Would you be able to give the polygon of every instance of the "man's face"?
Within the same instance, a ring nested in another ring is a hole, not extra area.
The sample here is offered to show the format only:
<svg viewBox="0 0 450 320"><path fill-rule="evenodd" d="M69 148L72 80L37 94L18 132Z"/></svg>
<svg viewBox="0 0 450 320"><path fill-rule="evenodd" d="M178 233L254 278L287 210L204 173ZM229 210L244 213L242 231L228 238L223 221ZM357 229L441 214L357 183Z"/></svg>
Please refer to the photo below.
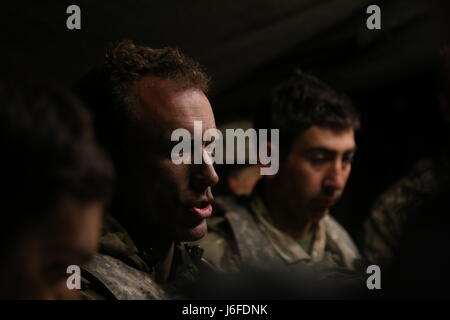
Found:
<svg viewBox="0 0 450 320"><path fill-rule="evenodd" d="M68 266L73 265L79 266L89 260L96 251L100 235L103 204L98 202L88 203L80 203L71 198L64 198L57 207L57 213L48 218L33 225L20 236L13 247L7 260L8 264L3 267L1 276L3 286L1 295L7 298L18 299L77 299L81 297L76 289L70 291L67 286L67 280L70 275L67 271Z"/></svg>
<svg viewBox="0 0 450 320"><path fill-rule="evenodd" d="M354 129L335 130L316 126L312 126L295 139L280 178L286 191L292 198L290 202L301 212L305 214L305 218L317 221L328 213L330 208L343 193L350 171L355 150Z"/></svg>
<svg viewBox="0 0 450 320"><path fill-rule="evenodd" d="M174 164L171 159L171 152L174 145L179 142L171 142L171 134L176 129L183 128L188 130L194 138L194 121L202 121L202 133L216 126L211 106L205 94L200 90L192 88L180 89L170 81L151 76L147 76L141 79L134 85L133 90L136 100L139 124L148 142L141 145L138 149L142 151L138 165L133 169L134 183L137 187L135 196L140 203L141 217L137 220L142 224L140 232L151 232L175 241L193 241L201 238L207 233L206 217L210 216L212 211L211 204L213 200L211 189L218 181L218 177L212 165L207 165L204 160L202 164ZM202 141L202 148L206 147Z"/></svg>

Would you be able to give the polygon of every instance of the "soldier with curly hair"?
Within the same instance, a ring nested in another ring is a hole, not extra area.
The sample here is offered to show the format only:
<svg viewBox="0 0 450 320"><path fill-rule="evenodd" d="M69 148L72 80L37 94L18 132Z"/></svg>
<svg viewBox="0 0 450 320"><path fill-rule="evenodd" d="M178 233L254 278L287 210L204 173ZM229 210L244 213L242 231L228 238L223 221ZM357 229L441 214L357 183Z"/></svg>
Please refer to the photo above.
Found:
<svg viewBox="0 0 450 320"><path fill-rule="evenodd" d="M110 213L105 220L100 253L94 261L84 267L89 288L84 293L92 298L143 299L160 299L183 296L182 288L194 282L198 275L210 269L202 257L201 249L184 243L202 238L207 232L206 218L211 215L213 198L211 188L219 181L212 164L174 164L171 160L171 151L174 144L171 140L171 134L176 129L182 128L194 133L194 121L201 121L204 131L216 126L211 106L207 98L208 78L198 63L183 55L179 50L171 48L156 49L137 45L130 41L122 41L108 50L103 63L78 83L78 92L93 112L96 129L101 142L111 155L117 170L117 189L112 201Z"/></svg>

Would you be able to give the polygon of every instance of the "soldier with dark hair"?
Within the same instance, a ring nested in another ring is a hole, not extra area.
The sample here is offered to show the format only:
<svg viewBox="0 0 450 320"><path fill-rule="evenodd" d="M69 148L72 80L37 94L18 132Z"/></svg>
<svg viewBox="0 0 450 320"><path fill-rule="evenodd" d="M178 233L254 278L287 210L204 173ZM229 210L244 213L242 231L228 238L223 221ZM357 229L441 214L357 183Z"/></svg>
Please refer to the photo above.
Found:
<svg viewBox="0 0 450 320"><path fill-rule="evenodd" d="M100 233L103 208L112 191L113 174L112 165L107 157L98 147L94 139L90 116L77 99L69 93L52 85L42 84L42 78L37 81L30 80L25 76L4 76L0 81L0 147L2 154L0 160L1 192L0 196L2 224L0 247L0 299L66 299L79 298L78 291L71 291L67 286L68 275L67 270L69 266L82 264L89 260L97 249Z"/></svg>
<svg viewBox="0 0 450 320"><path fill-rule="evenodd" d="M263 176L257 185L249 199L239 200L232 197L219 197L216 202L220 205L223 216L217 215L209 219L210 233L198 243L205 249L205 258L224 271L240 270L244 266L258 267L302 264L353 269L359 257L358 250L345 230L329 214L330 209L342 194L351 170L353 157L356 149L354 135L359 126L359 118L348 98L338 93L316 78L299 71L296 74L275 88L263 108L258 110L258 117L255 123L256 129L279 129L280 139L279 145L269 141L268 149L278 148L280 156L280 165L279 172L271 176Z"/></svg>
<svg viewBox="0 0 450 320"><path fill-rule="evenodd" d="M210 188L219 181L215 171L211 164L174 164L171 159L171 150L175 143L171 141L171 134L176 129L183 128L194 134L194 121L202 121L203 131L215 127L215 120L207 96L208 78L197 63L172 48L155 49L137 45L129 41L123 41L108 50L104 62L78 83L78 92L94 113L95 124L100 141L110 153L117 170L117 189L112 201L111 214L106 217L100 252L92 262L84 267L86 278L90 283L90 289L84 292L92 298L145 299L163 299L169 296L183 296L181 288L195 281L198 274L209 268L202 258L201 249L183 242L201 239L207 232L206 217L211 216L213 197Z"/></svg>

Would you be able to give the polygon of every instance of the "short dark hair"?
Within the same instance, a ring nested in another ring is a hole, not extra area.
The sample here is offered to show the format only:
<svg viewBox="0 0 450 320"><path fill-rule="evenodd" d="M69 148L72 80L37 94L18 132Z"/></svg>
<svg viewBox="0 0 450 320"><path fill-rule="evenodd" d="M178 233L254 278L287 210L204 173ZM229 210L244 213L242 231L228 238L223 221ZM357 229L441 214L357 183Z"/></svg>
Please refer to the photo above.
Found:
<svg viewBox="0 0 450 320"><path fill-rule="evenodd" d="M112 193L114 175L112 165L104 152L96 145L89 113L71 93L54 85L42 83L42 77L35 81L22 75L18 76L10 75L6 78L0 79L0 147L2 154L0 161L0 183L2 192L0 196L1 210L3 229L18 230L24 226L44 219L53 213L62 197L67 197L82 202L98 201L106 202Z"/></svg>
<svg viewBox="0 0 450 320"><path fill-rule="evenodd" d="M359 130L360 124L359 116L357 112L354 108L350 99L345 95L337 92L329 86L314 76L306 74L300 70L296 70L293 76L279 84L271 91L262 104L262 108L256 111L255 124L256 129L280 129L280 152L285 155L289 152L293 142L298 135L312 126L316 126L338 130L349 129Z"/></svg>
<svg viewBox="0 0 450 320"><path fill-rule="evenodd" d="M209 79L200 64L182 54L177 48L168 48L156 49L138 45L129 40L124 40L110 46L106 53L103 63L96 67L74 85L76 92L93 113L95 126L99 140L111 154L114 161L122 132L136 117L133 104L134 100L130 95L132 85L144 76L152 75L172 82L182 89L192 88L199 89L206 93L208 89Z"/></svg>

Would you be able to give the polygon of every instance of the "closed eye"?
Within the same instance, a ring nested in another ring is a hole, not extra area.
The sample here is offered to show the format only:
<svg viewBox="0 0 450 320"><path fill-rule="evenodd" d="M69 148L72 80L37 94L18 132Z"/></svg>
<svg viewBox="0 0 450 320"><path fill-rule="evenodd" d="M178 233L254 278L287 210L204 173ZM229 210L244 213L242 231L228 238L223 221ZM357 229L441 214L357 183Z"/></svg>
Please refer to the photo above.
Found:
<svg viewBox="0 0 450 320"><path fill-rule="evenodd" d="M354 152L352 152L352 153L344 155L343 160L341 160L345 163L349 163L349 164L353 163L354 159Z"/></svg>

